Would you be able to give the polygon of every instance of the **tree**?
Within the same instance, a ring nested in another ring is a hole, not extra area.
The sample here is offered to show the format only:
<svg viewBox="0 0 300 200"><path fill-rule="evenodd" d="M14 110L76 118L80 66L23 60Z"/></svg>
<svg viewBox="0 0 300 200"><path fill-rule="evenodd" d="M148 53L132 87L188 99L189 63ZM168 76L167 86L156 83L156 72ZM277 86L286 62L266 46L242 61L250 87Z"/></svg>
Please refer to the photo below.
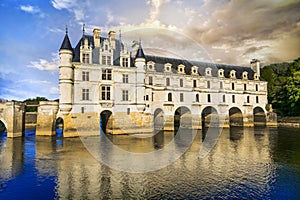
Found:
<svg viewBox="0 0 300 200"><path fill-rule="evenodd" d="M23 101L25 103L28 105L38 105L40 101L48 101L48 99L44 97L37 97L32 99L30 98L29 98ZM37 111L37 107L35 107L27 106L26 108L26 112L35 112Z"/></svg>

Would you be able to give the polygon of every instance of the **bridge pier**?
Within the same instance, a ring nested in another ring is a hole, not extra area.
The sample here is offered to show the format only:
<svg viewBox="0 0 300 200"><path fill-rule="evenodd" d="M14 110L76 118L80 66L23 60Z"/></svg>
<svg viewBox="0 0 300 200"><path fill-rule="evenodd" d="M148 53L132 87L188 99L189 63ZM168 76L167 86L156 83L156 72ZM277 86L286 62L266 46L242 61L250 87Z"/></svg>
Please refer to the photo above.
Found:
<svg viewBox="0 0 300 200"><path fill-rule="evenodd" d="M5 124L7 132L7 137L11 138L24 136L23 135L25 130L25 108L24 103L13 101L8 101L10 102L3 103L1 104L0 113L0 120Z"/></svg>
<svg viewBox="0 0 300 200"><path fill-rule="evenodd" d="M36 129L36 135L39 136L51 136L56 134L56 115L58 111L58 102L52 101L40 101L38 108L37 122Z"/></svg>

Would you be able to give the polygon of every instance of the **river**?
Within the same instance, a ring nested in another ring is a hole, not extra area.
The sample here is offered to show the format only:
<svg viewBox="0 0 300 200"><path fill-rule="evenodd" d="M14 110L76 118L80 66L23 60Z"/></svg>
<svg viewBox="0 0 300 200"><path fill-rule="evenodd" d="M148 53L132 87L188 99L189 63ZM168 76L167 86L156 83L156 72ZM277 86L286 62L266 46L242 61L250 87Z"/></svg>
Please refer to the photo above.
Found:
<svg viewBox="0 0 300 200"><path fill-rule="evenodd" d="M27 130L23 138L7 139L5 133L1 134L0 139L0 199L212 199L300 199L300 129L284 128L233 128L223 130L215 145L208 155L200 159L198 155L204 139L201 130L197 132L192 143L185 153L169 165L156 170L142 173L135 173L119 170L104 164L92 154L80 138L63 138L59 135L55 137L36 137L34 129ZM170 132L161 132L155 137L133 137L129 135L115 136L109 136L110 140L121 149L141 154L161 150L171 142L174 134ZM154 160L158 166L161 160ZM93 139L101 141L101 137Z"/></svg>

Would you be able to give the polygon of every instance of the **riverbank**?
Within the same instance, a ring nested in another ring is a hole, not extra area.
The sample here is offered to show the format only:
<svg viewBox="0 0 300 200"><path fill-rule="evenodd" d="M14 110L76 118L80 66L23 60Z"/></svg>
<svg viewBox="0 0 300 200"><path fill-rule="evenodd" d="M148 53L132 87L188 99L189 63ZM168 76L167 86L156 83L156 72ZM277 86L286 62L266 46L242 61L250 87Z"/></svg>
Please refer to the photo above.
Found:
<svg viewBox="0 0 300 200"><path fill-rule="evenodd" d="M278 126L281 127L289 127L300 128L300 116L295 116L297 117L278 117Z"/></svg>

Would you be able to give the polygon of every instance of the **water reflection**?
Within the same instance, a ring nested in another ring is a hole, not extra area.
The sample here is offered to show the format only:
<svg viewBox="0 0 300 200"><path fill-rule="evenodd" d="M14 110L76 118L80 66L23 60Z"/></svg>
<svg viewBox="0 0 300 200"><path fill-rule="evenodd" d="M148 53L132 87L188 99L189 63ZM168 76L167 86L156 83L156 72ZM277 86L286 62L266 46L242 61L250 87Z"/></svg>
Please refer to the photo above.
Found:
<svg viewBox="0 0 300 200"><path fill-rule="evenodd" d="M182 199L222 198L269 199L277 197L283 198L285 197L297 199L300 195L297 189L300 185L299 143L300 139L299 135L290 131L287 135L291 138L286 138L275 129L262 128L258 129L248 128L232 128L223 130L215 146L209 155L203 159L199 159L199 152L205 137L209 136L207 130L197 132L193 142L186 153L171 165L154 172L137 174L118 171L98 162L90 153L79 138L35 137L32 144L33 138L1 139L1 171L0 175L2 180L18 179L23 167L35 162L32 166L36 171L38 179L49 180L54 180L54 185L40 184L38 188L52 192L54 197L65 199L128 199L135 198L170 199L174 198ZM158 131L155 135L136 136L128 135L110 136L110 140L124 150L142 153L161 150L175 137L173 132ZM25 191L33 194L36 192L35 181L36 176L28 174L29 180L32 184L32 191ZM6 199L11 198L4 188L0 193L0 199ZM27 155L31 147L35 150L34 159L28 159ZM114 160L114 152L108 152L108 157ZM93 140L101 140L101 137L94 137ZM283 181L286 177L289 182ZM181 144L176 144L179 149Z"/></svg>

